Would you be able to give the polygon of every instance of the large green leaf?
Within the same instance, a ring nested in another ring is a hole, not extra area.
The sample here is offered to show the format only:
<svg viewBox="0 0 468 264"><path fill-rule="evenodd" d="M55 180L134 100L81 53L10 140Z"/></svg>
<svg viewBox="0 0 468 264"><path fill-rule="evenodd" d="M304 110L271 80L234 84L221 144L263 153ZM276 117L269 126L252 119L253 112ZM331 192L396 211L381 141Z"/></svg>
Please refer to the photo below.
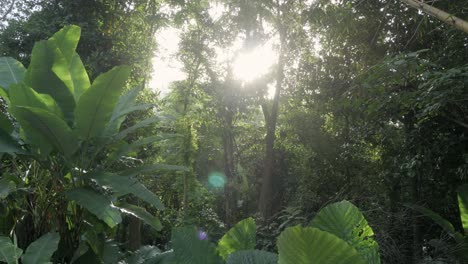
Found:
<svg viewBox="0 0 468 264"><path fill-rule="evenodd" d="M356 250L356 249L343 240L332 234L319 229L310 227L304 228L300 226L286 228L278 238L278 243L277 243L279 254L279 264L358 264L368 264L363 258Z"/></svg>
<svg viewBox="0 0 468 264"><path fill-rule="evenodd" d="M24 107L14 107L12 110L14 115L24 130L31 144L38 144L38 146L44 148L44 144L48 143L55 147L60 152L69 157L75 152L78 146L76 138L64 120L52 113L41 109L29 107Z"/></svg>
<svg viewBox="0 0 468 264"><path fill-rule="evenodd" d="M175 259L175 263L180 264L218 264L222 263L221 258L217 255L215 247L208 239L205 233L196 229L195 227L181 227L173 230L172 237L172 242L174 251Z"/></svg>
<svg viewBox="0 0 468 264"><path fill-rule="evenodd" d="M137 87L127 92L120 96L113 111L111 118L106 127L106 136L110 136L117 133L119 130L121 123L125 120L126 110L134 106L136 98L138 94L142 89L142 87Z"/></svg>
<svg viewBox="0 0 468 264"><path fill-rule="evenodd" d="M71 190L66 193L69 199L76 201L76 203L83 207L103 221L111 228L115 226L121 222L121 216L119 210L113 206L110 200L104 196L92 190L81 188L77 188Z"/></svg>
<svg viewBox="0 0 468 264"><path fill-rule="evenodd" d="M227 264L277 264L278 262L278 258L276 254L270 252L258 250L243 250L241 251L237 251L229 255L227 259Z"/></svg>
<svg viewBox="0 0 468 264"><path fill-rule="evenodd" d="M90 85L90 81L85 68L79 56L75 51L80 37L81 31L78 26L71 25L65 27L53 35L50 41L55 41L58 49L56 52L56 59L52 67L53 72L66 84L69 90L73 92L76 103L77 102L82 93L88 89Z"/></svg>
<svg viewBox="0 0 468 264"><path fill-rule="evenodd" d="M9 264L12 263L18 263L18 260L21 256L23 251L14 244L11 241L8 237L4 237L0 236L0 262L5 262Z"/></svg>
<svg viewBox="0 0 468 264"><path fill-rule="evenodd" d="M126 259L126 263L131 264L175 264L174 259L174 251L161 252L157 247L153 246L143 246L133 254L133 255Z"/></svg>
<svg viewBox="0 0 468 264"><path fill-rule="evenodd" d="M53 254L57 249L60 238L59 234L55 232L45 234L28 246L22 258L24 264L49 263L51 258Z"/></svg>
<svg viewBox="0 0 468 264"><path fill-rule="evenodd" d="M233 227L222 237L218 243L218 250L223 259L226 259L228 255L234 252L242 250L253 250L256 245L256 226L255 222L253 218L248 218L239 222Z"/></svg>
<svg viewBox="0 0 468 264"><path fill-rule="evenodd" d="M118 197L128 194L133 194L139 198L147 202L151 205L160 210L165 209L159 197L149 190L135 178L129 176L125 176L117 175L112 173L104 172L97 172L83 177L88 178L95 180L101 187L110 188L115 194Z"/></svg>
<svg viewBox="0 0 468 264"><path fill-rule="evenodd" d="M93 137L97 137L103 134L105 126L109 121L112 116L113 111L116 104L126 81L130 73L130 67L116 67L109 71L99 76L93 83L90 88L83 93L79 101L75 112L76 118L76 126L80 136L84 139L88 139Z"/></svg>
<svg viewBox="0 0 468 264"><path fill-rule="evenodd" d="M146 211L144 208L130 204L124 203L118 205L122 212L128 214L132 215L142 220L147 224L154 228L155 230L159 231L162 229L162 225L158 218L155 217Z"/></svg>
<svg viewBox="0 0 468 264"><path fill-rule="evenodd" d="M348 201L342 201L327 206L318 213L311 222L310 226L318 228L321 230L331 233L350 244L352 246L367 259L368 263L372 264L376 264L380 263L380 257L378 251L378 244L373 240L374 233L372 229L368 224L366 220L358 208Z"/></svg>
<svg viewBox="0 0 468 264"><path fill-rule="evenodd" d="M11 86L9 91L10 97L11 106L23 106L28 107L39 108L45 110L54 114L60 117L64 117L59 107L55 101L50 95L37 93L37 92L23 83L17 84Z"/></svg>
<svg viewBox="0 0 468 264"><path fill-rule="evenodd" d="M59 77L53 70L53 65L62 61L62 64L66 60L58 47L56 42L53 38L49 40L37 42L34 46L31 57L31 62L26 73L25 83L39 93L48 94L57 102L68 122L72 122L76 103L74 97L73 92L62 79L66 80L70 79L69 75Z"/></svg>
<svg viewBox="0 0 468 264"><path fill-rule="evenodd" d="M55 40L57 47L63 55L68 64L70 63L73 57L80 38L81 31L80 27L74 25L70 25L64 27L53 35L50 39Z"/></svg>
<svg viewBox="0 0 468 264"><path fill-rule="evenodd" d="M16 60L10 57L0 57L0 87L5 88L3 89L8 90L10 85L19 83L23 80L25 73L26 70L22 64Z"/></svg>
<svg viewBox="0 0 468 264"><path fill-rule="evenodd" d="M0 87L0 99L4 100L8 106L10 103L9 97L7 93L7 92Z"/></svg>

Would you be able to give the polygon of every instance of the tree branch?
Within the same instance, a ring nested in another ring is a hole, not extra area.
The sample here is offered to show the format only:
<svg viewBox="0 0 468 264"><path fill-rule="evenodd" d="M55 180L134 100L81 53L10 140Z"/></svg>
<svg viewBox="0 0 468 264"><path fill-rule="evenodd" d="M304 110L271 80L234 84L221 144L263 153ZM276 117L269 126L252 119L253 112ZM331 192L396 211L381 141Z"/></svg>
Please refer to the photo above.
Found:
<svg viewBox="0 0 468 264"><path fill-rule="evenodd" d="M455 27L456 28L465 32L466 33L468 33L468 22L455 16L437 8L427 4L418 0L401 0L410 6L417 9L438 19L443 22Z"/></svg>

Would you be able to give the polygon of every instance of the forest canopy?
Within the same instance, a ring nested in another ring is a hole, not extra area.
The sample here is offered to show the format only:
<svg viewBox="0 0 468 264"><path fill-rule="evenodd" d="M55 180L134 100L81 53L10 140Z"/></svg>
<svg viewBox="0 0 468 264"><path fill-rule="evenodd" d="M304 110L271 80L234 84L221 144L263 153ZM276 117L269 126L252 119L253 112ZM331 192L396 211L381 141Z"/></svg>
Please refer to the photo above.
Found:
<svg viewBox="0 0 468 264"><path fill-rule="evenodd" d="M0 263L174 263L178 264L235 263L319 263L468 263L468 6L465 0L196 0L3 0L0 9Z"/></svg>

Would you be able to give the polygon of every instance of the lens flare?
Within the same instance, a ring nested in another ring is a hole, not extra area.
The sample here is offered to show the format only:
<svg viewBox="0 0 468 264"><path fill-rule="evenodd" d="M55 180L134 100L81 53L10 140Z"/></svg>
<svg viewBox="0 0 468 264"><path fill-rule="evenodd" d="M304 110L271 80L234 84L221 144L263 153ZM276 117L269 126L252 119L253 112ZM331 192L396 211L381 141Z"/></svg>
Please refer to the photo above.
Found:
<svg viewBox="0 0 468 264"><path fill-rule="evenodd" d="M199 230L198 232L198 236L199 240L206 240L207 238L207 233L205 231Z"/></svg>
<svg viewBox="0 0 468 264"><path fill-rule="evenodd" d="M219 188L223 188L226 183L226 178L223 173L217 172L212 172L208 177L208 182L212 187Z"/></svg>

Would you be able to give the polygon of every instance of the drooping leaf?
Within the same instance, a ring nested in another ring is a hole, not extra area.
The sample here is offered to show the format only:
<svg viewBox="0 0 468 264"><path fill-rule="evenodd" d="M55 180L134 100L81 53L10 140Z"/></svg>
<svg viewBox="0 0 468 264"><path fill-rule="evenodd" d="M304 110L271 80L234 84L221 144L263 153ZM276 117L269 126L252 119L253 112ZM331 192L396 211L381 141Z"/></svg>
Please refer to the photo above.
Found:
<svg viewBox="0 0 468 264"><path fill-rule="evenodd" d="M51 258L53 254L57 249L60 238L59 234L55 232L51 232L44 235L39 238L29 245L24 254L22 258L24 264L48 263L49 263Z"/></svg>
<svg viewBox="0 0 468 264"><path fill-rule="evenodd" d="M113 111L116 104L126 81L130 73L130 68L125 66L126 67L116 67L106 73L100 75L93 83L90 88L83 93L79 101L75 112L76 118L76 127L79 134L83 139L88 139L94 137L99 137L103 132L106 125L112 116Z"/></svg>
<svg viewBox="0 0 468 264"><path fill-rule="evenodd" d="M276 254L267 251L255 250L240 250L242 251L237 251L227 256L227 264L277 264L278 262L278 258Z"/></svg>
<svg viewBox="0 0 468 264"><path fill-rule="evenodd" d="M222 263L221 258L217 255L215 247L207 238L207 235L198 230L194 227L181 227L173 230L172 237L172 242L174 251L175 261L178 264L218 264Z"/></svg>
<svg viewBox="0 0 468 264"><path fill-rule="evenodd" d="M0 130L0 153L19 154L29 154L23 149L22 149L15 139L8 134L2 130Z"/></svg>
<svg viewBox="0 0 468 264"><path fill-rule="evenodd" d="M0 130L6 133L7 134L11 134L14 128L12 123L6 115L2 112L0 112Z"/></svg>
<svg viewBox="0 0 468 264"><path fill-rule="evenodd" d="M178 137L180 137L180 135L174 134L159 134L161 135L152 136L138 140L130 144L123 144L110 155L109 159L112 161L116 160L128 153L140 147L148 145L158 141L170 139Z"/></svg>
<svg viewBox="0 0 468 264"><path fill-rule="evenodd" d="M60 117L64 117L59 107L55 101L50 95L46 94L39 94L34 90L23 83L17 84L11 86L9 91L10 97L11 106L21 106L37 108L45 110L54 114Z"/></svg>
<svg viewBox="0 0 468 264"><path fill-rule="evenodd" d="M188 171L188 168L184 166L171 165L163 164L147 164L149 165L145 165L125 170L119 173L119 174L129 176L136 176L144 173L148 173L156 171L162 171L166 170L175 171Z"/></svg>
<svg viewBox="0 0 468 264"><path fill-rule="evenodd" d="M125 111L133 106L135 103L136 98L138 94L142 89L142 87L139 87L132 89L120 96L113 111L111 118L105 129L106 136L110 136L118 132L121 124L125 118Z"/></svg>
<svg viewBox="0 0 468 264"><path fill-rule="evenodd" d="M9 264L14 264L18 263L18 260L21 256L23 251L14 244L11 241L8 237L6 237L0 236L0 262L5 262Z"/></svg>
<svg viewBox="0 0 468 264"><path fill-rule="evenodd" d="M60 60L64 61L63 55L59 49L55 40L51 38L51 40L35 42L31 57L31 62L26 73L25 84L32 88L36 91L43 94L49 94L57 103L60 107L67 121L68 122L72 122L76 103L74 97L73 92L62 79L66 80L70 79L69 75L65 76L58 76L53 70L53 64Z"/></svg>
<svg viewBox="0 0 468 264"><path fill-rule="evenodd" d="M128 214L132 215L140 219L144 222L149 225L156 230L159 231L162 229L162 225L158 218L155 217L146 211L144 208L130 204L124 203L118 205L122 212Z"/></svg>
<svg viewBox="0 0 468 264"><path fill-rule="evenodd" d="M255 222L253 218L248 218L239 222L233 227L222 237L218 243L218 250L222 258L226 259L228 255L234 252L242 250L253 250L256 245L256 226Z"/></svg>
<svg viewBox="0 0 468 264"><path fill-rule="evenodd" d="M121 140L125 138L128 135L141 128L148 126L157 122L161 121L161 118L157 116L153 117L151 117L144 120L140 121L134 125L119 132L115 137L116 140Z"/></svg>
<svg viewBox="0 0 468 264"><path fill-rule="evenodd" d="M78 141L64 120L50 112L41 109L21 106L22 107L14 107L12 110L14 115L24 130L28 138L31 139L30 144L38 144L38 146L44 148L44 144L49 144L53 146L61 153L68 157L70 157L76 150L78 146Z"/></svg>
<svg viewBox="0 0 468 264"><path fill-rule="evenodd" d="M427 208L418 205L410 204L406 204L404 205L420 213L425 216L430 218L435 222L447 232L453 236L457 233L455 229L451 223L438 214Z"/></svg>
<svg viewBox="0 0 468 264"><path fill-rule="evenodd" d="M459 187L457 191L458 193L458 201L460 213L460 215L465 235L468 235L468 185L464 185L460 187Z"/></svg>
<svg viewBox="0 0 468 264"><path fill-rule="evenodd" d="M26 70L22 64L18 61L10 57L0 57L0 87L1 87L8 91L10 85L13 84L17 84L23 81L23 80Z"/></svg>
<svg viewBox="0 0 468 264"><path fill-rule="evenodd" d="M104 187L109 188L114 192L117 197L125 195L131 193L158 209L163 211L164 207L158 196L153 193L149 190L135 178L129 176L125 176L117 175L112 173L104 172L97 172L84 177L86 177L95 180L100 186Z"/></svg>
<svg viewBox="0 0 468 264"><path fill-rule="evenodd" d="M316 228L308 227L304 228L300 226L286 228L278 238L277 244L279 253L278 256L279 260L278 261L279 264L309 264L313 263L328 264L347 264L351 263L356 264L367 264L367 262L356 250L356 249L343 240L332 234Z"/></svg>
<svg viewBox="0 0 468 264"><path fill-rule="evenodd" d="M380 257L378 251L378 244L373 240L374 233L372 229L368 224L366 220L358 208L348 201L343 201L328 205L319 212L310 223L311 226L333 234L351 245L360 253L361 253L370 264L380 264Z"/></svg>
<svg viewBox="0 0 468 264"><path fill-rule="evenodd" d="M17 182L13 175L8 174L4 174L0 177L2 177L0 180L0 199L5 199L10 194L15 191L16 191L17 187Z"/></svg>
<svg viewBox="0 0 468 264"><path fill-rule="evenodd" d="M92 190L81 188L77 188L71 190L66 193L69 199L74 200L78 204L92 213L107 224L111 228L115 226L121 222L121 216L119 210L112 205L111 201L104 196Z"/></svg>

